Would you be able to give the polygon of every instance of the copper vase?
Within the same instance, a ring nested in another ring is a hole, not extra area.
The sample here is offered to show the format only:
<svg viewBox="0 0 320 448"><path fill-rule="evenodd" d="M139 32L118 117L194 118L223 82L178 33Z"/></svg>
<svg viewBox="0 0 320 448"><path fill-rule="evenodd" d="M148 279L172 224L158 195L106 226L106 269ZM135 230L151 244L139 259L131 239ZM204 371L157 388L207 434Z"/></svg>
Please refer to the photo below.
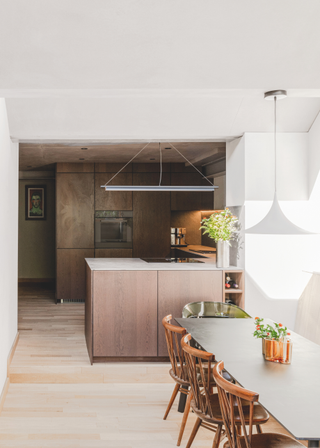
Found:
<svg viewBox="0 0 320 448"><path fill-rule="evenodd" d="M285 340L265 339L264 345L265 347L265 353L264 353L266 361L279 362L285 364L290 364L292 357L292 342L289 340Z"/></svg>

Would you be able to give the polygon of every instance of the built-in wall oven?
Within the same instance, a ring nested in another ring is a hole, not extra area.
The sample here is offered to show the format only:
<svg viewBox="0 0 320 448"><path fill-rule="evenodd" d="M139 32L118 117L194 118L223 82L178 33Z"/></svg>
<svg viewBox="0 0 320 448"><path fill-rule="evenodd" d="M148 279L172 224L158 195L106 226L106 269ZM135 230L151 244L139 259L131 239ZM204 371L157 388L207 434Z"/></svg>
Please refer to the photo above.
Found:
<svg viewBox="0 0 320 448"><path fill-rule="evenodd" d="M95 248L132 248L133 217L133 211L95 211Z"/></svg>

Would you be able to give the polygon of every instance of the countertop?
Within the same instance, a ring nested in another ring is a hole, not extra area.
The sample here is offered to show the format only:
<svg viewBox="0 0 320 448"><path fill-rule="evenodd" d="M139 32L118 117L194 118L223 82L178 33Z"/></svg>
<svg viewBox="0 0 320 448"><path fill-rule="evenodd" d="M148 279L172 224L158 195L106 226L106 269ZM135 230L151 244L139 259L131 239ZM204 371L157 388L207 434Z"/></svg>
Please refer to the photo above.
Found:
<svg viewBox="0 0 320 448"><path fill-rule="evenodd" d="M86 258L86 261L91 270L129 270L127 271L134 270L172 271L177 270L175 271L186 270L194 271L227 270L224 268L216 268L216 255L212 254L204 258L197 258L204 263L148 263L139 258ZM186 248L178 248L187 252L188 252L189 257L192 258L192 252L189 252L189 249L202 250L212 250L212 248L205 246L195 246L191 245ZM233 270L242 270L242 269L231 265L228 269Z"/></svg>

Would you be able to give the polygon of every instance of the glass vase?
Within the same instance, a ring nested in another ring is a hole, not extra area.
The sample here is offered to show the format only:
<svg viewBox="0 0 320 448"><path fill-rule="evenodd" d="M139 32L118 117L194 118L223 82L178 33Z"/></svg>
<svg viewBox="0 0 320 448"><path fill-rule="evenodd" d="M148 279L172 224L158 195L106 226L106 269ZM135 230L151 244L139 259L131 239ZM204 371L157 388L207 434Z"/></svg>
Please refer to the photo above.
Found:
<svg viewBox="0 0 320 448"><path fill-rule="evenodd" d="M284 339L286 340L265 339L265 358L267 361L283 363L284 364L291 364L292 356L292 341Z"/></svg>
<svg viewBox="0 0 320 448"><path fill-rule="evenodd" d="M281 357L280 362L284 364L291 364L292 356L292 342L291 340L287 340L281 341L280 339L279 343L280 345Z"/></svg>

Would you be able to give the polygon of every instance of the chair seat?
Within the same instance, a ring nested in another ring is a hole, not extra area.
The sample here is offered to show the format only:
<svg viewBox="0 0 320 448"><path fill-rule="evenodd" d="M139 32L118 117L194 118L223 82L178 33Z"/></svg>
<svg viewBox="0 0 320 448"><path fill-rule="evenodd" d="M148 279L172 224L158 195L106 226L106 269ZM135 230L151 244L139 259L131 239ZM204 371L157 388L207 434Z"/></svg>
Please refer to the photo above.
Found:
<svg viewBox="0 0 320 448"><path fill-rule="evenodd" d="M170 369L169 372L170 376L174 379L174 381L184 386L188 386L189 388L190 384L188 381L181 378L174 374L173 369Z"/></svg>
<svg viewBox="0 0 320 448"><path fill-rule="evenodd" d="M193 410L199 417L208 422L213 423L223 423L223 421L219 401L218 394L210 395L210 402L212 410L213 418L209 415L204 415L197 407L194 399L191 400L191 406ZM259 404L255 404L254 406L253 421L254 425L259 425L264 423L268 421L269 415L267 411ZM245 420L249 423L249 412L250 414L249 405L249 401L241 400ZM235 414L234 416L236 424L241 425L241 422L237 407L235 407ZM202 396L202 400L205 401L205 396Z"/></svg>
<svg viewBox="0 0 320 448"><path fill-rule="evenodd" d="M252 437L251 447L254 448L293 448L304 447L304 445L292 438L288 436L280 434L270 433L264 433L260 434L254 434ZM247 448L246 442L243 436L240 439L240 448Z"/></svg>

